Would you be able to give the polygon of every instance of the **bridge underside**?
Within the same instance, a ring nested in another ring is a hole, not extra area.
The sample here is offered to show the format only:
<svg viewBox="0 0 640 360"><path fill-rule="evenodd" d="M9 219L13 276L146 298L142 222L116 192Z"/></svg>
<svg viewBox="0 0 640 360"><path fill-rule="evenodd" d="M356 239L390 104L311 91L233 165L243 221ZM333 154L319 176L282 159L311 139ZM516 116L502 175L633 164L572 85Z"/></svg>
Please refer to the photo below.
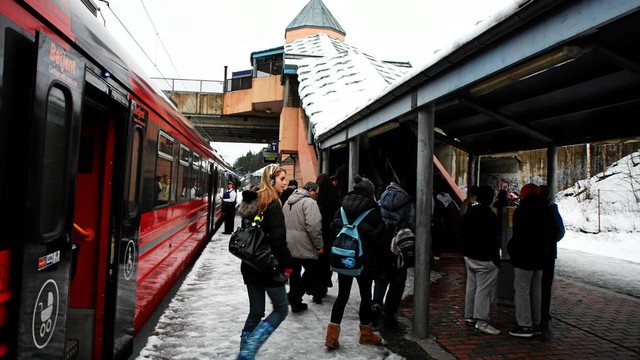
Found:
<svg viewBox="0 0 640 360"><path fill-rule="evenodd" d="M184 114L191 121L198 132L207 140L217 142L261 143L268 143L275 140L277 141L279 136L279 117L233 116L220 116L206 115Z"/></svg>

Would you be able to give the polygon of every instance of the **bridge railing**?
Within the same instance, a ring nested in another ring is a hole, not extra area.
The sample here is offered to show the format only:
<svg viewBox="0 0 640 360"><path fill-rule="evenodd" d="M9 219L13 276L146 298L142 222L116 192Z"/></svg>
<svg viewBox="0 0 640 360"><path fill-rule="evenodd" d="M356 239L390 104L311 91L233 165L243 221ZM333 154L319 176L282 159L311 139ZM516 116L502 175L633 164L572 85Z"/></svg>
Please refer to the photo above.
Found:
<svg viewBox="0 0 640 360"><path fill-rule="evenodd" d="M161 90L176 92L188 92L211 93L223 93L224 81L220 80L185 79L183 78L151 78Z"/></svg>

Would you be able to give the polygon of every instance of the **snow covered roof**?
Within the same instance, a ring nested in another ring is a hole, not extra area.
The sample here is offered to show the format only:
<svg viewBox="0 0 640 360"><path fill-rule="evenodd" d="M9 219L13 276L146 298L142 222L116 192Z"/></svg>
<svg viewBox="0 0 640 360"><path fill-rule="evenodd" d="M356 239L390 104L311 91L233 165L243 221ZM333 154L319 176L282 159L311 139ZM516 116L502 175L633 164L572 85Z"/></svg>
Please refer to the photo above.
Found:
<svg viewBox="0 0 640 360"><path fill-rule="evenodd" d="M342 42L325 34L320 33L289 43L285 45L285 66L296 65L299 83L299 94L302 102L302 106L310 121L313 133L316 137L335 125L337 121L343 120L356 109L376 97L388 86L404 76L409 70L409 65L405 63L391 63L380 60L359 50L355 47Z"/></svg>
<svg viewBox="0 0 640 360"><path fill-rule="evenodd" d="M362 52L355 47L323 34L317 34L285 44L285 65L298 65L299 93L315 139L344 121L382 96L426 69L491 27L497 24L515 11L528 0L514 0L501 10L478 21L475 26L462 35L454 34L447 46L432 54L426 55L423 63L413 69L409 63L384 61ZM315 2L311 1L308 6Z"/></svg>

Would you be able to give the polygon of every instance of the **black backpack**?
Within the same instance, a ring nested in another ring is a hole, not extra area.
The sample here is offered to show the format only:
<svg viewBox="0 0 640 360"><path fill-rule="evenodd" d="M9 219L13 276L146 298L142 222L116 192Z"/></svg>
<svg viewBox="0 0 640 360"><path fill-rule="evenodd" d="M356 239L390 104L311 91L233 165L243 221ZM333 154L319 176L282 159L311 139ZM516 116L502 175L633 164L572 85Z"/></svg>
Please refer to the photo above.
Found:
<svg viewBox="0 0 640 360"><path fill-rule="evenodd" d="M330 260L330 267L332 271L345 275L353 276L357 276L361 274L363 269L363 255L362 243L357 228L359 224L373 208L364 212L351 224L349 224L343 208L340 209L343 225L342 229L337 236L331 249Z"/></svg>

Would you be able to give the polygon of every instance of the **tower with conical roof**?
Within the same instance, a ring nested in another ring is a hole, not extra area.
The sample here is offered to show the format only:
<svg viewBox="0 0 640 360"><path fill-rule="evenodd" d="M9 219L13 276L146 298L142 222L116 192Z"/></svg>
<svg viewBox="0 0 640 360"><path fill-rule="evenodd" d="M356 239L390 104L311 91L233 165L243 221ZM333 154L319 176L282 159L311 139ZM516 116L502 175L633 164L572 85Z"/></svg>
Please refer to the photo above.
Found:
<svg viewBox="0 0 640 360"><path fill-rule="evenodd" d="M321 0L310 0L309 2L293 20L287 27L285 31L285 42L288 43L301 39L314 34L323 33L329 36L344 42L346 33L335 18Z"/></svg>

